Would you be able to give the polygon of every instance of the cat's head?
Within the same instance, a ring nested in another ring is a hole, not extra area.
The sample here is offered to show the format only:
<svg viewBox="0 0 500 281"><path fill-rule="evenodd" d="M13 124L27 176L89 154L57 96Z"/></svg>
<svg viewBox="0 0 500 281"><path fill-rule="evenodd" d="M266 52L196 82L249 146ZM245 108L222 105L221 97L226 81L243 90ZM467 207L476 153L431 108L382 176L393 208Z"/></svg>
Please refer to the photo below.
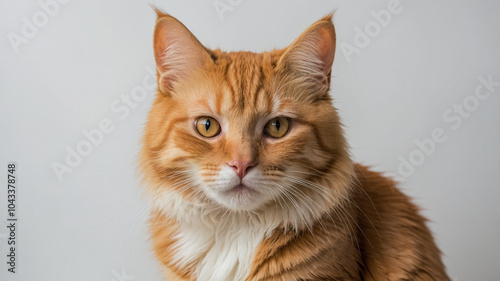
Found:
<svg viewBox="0 0 500 281"><path fill-rule="evenodd" d="M338 116L332 104L329 93L331 69L334 58L336 37L330 15L318 21L304 31L288 48L262 53L240 52L225 52L205 48L183 24L171 16L159 13L154 32L154 50L158 76L158 93L149 116L144 137L144 145L141 158L144 176L151 186L155 196L181 196L185 201L212 204L229 211L256 211L267 208L317 208L315 204L325 205L332 204L348 192L352 168Z"/></svg>

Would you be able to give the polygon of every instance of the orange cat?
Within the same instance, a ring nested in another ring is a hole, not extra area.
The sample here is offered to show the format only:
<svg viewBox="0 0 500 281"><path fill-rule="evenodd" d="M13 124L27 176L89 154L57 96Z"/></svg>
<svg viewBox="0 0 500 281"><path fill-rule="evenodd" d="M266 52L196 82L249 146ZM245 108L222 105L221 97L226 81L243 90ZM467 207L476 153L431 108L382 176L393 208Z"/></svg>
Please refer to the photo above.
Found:
<svg viewBox="0 0 500 281"><path fill-rule="evenodd" d="M178 20L159 11L154 34L154 52L157 65L158 93L147 122L143 142L141 165L152 207L150 224L155 253L162 265L166 280L238 281L275 280L289 281L300 280L448 280L438 249L416 206L396 188L395 182L352 162L337 114L329 94L331 69L334 58L336 36L330 15L316 22L305 31L287 48L264 53L234 52L207 49Z"/></svg>

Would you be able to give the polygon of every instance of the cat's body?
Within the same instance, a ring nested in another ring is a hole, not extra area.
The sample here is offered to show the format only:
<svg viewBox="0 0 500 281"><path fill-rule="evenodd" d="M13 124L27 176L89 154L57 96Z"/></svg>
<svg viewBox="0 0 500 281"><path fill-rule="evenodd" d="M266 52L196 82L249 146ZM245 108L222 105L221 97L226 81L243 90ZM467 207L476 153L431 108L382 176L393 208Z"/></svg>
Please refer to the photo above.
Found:
<svg viewBox="0 0 500 281"><path fill-rule="evenodd" d="M205 49L181 23L169 16L159 13L155 34L155 55L158 67L159 92L150 114L145 133L141 162L149 194L152 199L151 230L155 252L164 269L166 280L254 281L259 280L448 280L437 248L430 233L416 207L395 186L394 182L351 161L338 117L329 97L330 71L334 58L335 33L329 16L309 27L289 48L260 54L241 52L228 53Z"/></svg>

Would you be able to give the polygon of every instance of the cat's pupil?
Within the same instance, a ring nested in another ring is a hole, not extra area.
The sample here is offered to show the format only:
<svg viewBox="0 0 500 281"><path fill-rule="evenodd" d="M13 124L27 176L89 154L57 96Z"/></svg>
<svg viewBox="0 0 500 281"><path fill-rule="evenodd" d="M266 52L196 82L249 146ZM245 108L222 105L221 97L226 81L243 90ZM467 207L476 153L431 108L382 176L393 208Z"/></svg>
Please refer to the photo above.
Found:
<svg viewBox="0 0 500 281"><path fill-rule="evenodd" d="M280 129L280 122L277 120L275 125L277 129L278 132Z"/></svg>
<svg viewBox="0 0 500 281"><path fill-rule="evenodd" d="M205 123L206 132L207 131L208 131L210 127L210 119L207 119Z"/></svg>

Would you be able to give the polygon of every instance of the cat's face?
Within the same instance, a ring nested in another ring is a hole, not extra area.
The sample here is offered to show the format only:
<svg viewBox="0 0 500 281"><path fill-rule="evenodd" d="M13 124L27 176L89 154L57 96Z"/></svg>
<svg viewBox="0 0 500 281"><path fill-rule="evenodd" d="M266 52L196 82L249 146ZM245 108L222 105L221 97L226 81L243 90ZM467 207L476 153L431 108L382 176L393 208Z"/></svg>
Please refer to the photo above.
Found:
<svg viewBox="0 0 500 281"><path fill-rule="evenodd" d="M148 177L153 178L159 193L163 188L174 192L189 201L214 202L230 210L254 210L270 204L294 204L294 198L314 198L311 194L321 195L322 191L316 180L322 177L335 165L343 165L346 160L345 145L337 115L329 98L330 69L333 61L335 42L334 28L329 19L322 19L309 28L288 49L259 54L244 52L227 53L205 49L181 23L169 16L159 17L155 31L155 54L158 66L159 92L150 114L146 130L142 160Z"/></svg>

